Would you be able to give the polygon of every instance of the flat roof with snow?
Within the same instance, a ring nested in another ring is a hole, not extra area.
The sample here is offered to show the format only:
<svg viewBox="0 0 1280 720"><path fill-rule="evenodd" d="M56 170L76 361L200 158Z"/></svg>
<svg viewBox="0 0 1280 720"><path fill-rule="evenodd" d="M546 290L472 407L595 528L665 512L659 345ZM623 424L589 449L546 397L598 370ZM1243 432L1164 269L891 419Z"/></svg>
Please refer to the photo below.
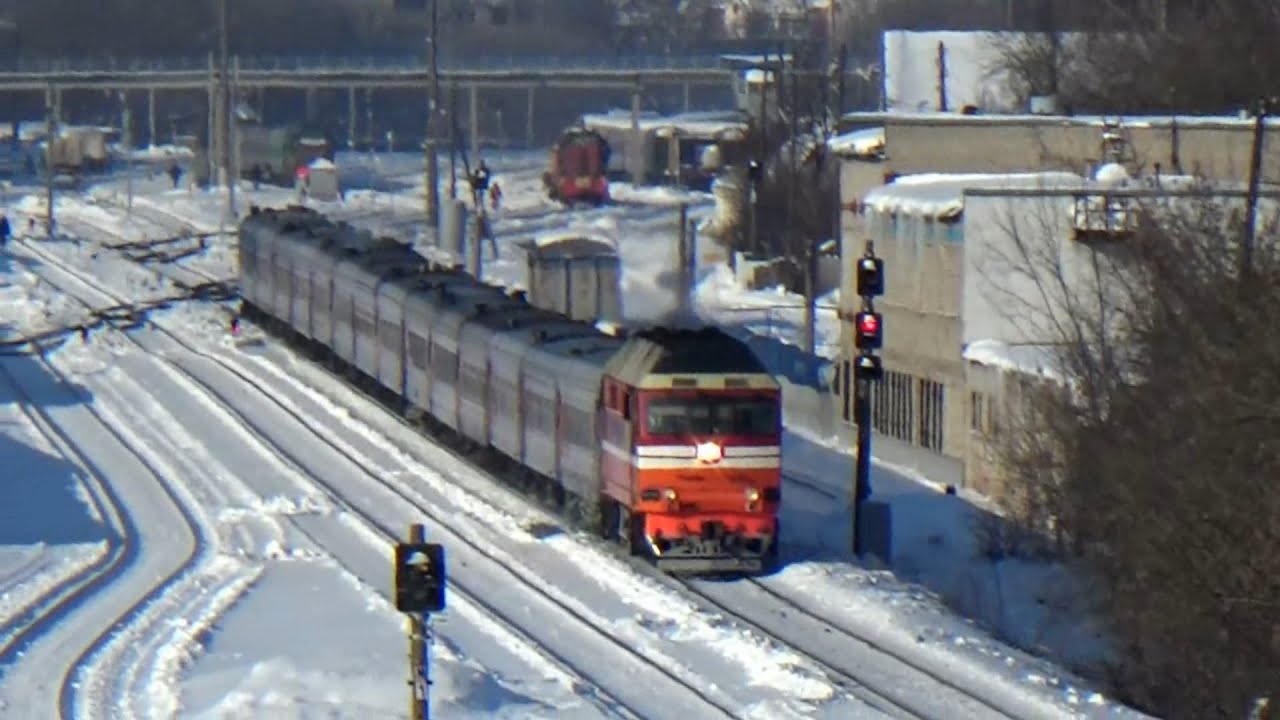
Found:
<svg viewBox="0 0 1280 720"><path fill-rule="evenodd" d="M1109 116L1074 115L1004 114L965 114L957 112L866 111L845 113L840 122L854 124L929 124L1020 125L1047 125L1060 126L1083 125L1094 127L1115 124L1129 128L1147 127L1166 128L1173 126L1244 129L1253 127L1254 118L1236 115L1193 116L1189 115ZM1280 127L1280 118L1267 118L1267 127Z"/></svg>
<svg viewBox="0 0 1280 720"><path fill-rule="evenodd" d="M979 188L995 190L1022 189L1080 189L1088 186L1084 176L1066 172L1041 172L1043 173L969 174L926 173L898 177L894 182L871 190L863 199L863 206L878 212L907 215L935 219L954 219L962 214L965 192L970 189Z"/></svg>
<svg viewBox="0 0 1280 720"><path fill-rule="evenodd" d="M688 115L664 116L639 116L636 124L642 132L654 132L668 134L672 132L678 132L685 135L709 137L732 130L746 131L748 123L739 116L735 117L727 114L692 113ZM613 114L587 114L582 117L582 124L589 129L625 131L632 129L632 119L629 115Z"/></svg>
<svg viewBox="0 0 1280 720"><path fill-rule="evenodd" d="M991 339L983 339L970 342L964 348L962 355L963 359L969 362L1001 370L1030 375L1036 375L1059 381L1063 378L1062 365L1058 355L1059 347L1049 344L1011 344Z"/></svg>

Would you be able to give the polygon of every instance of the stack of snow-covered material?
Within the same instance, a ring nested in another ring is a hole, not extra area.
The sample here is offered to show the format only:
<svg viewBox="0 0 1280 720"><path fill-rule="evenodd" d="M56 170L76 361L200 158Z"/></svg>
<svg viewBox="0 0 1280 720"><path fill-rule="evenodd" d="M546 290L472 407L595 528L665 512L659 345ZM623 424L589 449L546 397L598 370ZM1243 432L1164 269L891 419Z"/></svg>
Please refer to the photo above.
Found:
<svg viewBox="0 0 1280 720"><path fill-rule="evenodd" d="M885 150L885 132L883 127L872 127L859 129L833 136L829 139L827 144L830 151L835 154L842 157L864 160L880 160L884 158Z"/></svg>
<svg viewBox="0 0 1280 720"><path fill-rule="evenodd" d="M324 158L317 158L309 166L307 195L312 199L324 201L336 201L342 198L339 185L336 164Z"/></svg>
<svg viewBox="0 0 1280 720"><path fill-rule="evenodd" d="M621 319L621 261L615 241L602 235L573 231L543 235L522 244L527 259L528 299L532 305L564 314L576 320L591 321L617 321Z"/></svg>
<svg viewBox="0 0 1280 720"><path fill-rule="evenodd" d="M711 188L715 203L714 214L699 228L700 236L708 236L724 244L732 244L734 240L744 234L744 230L747 223L748 183L747 169L735 166L726 169L714 181Z"/></svg>

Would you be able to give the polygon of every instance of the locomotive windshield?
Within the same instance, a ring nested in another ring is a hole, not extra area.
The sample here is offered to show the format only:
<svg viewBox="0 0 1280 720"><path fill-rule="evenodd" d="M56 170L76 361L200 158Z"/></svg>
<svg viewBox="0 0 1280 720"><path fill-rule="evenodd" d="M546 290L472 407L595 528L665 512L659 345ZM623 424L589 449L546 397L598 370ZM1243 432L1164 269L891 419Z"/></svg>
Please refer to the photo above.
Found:
<svg viewBox="0 0 1280 720"><path fill-rule="evenodd" d="M721 397L703 397L693 398L673 398L653 399L648 402L646 422L647 432L653 435L676 436L734 435L751 436L773 435L779 432L778 406L775 400L764 398Z"/></svg>

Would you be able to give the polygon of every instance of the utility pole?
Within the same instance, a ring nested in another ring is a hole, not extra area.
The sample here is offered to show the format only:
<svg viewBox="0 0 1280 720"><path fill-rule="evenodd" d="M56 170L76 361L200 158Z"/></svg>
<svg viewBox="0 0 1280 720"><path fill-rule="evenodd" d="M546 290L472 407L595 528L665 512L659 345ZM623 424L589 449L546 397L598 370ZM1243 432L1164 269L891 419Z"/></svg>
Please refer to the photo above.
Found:
<svg viewBox="0 0 1280 720"><path fill-rule="evenodd" d="M48 239L52 240L55 234L54 187L54 155L58 129L54 96L56 91L51 83L46 89L46 141L45 164L46 198L47 207L46 216L46 229Z"/></svg>
<svg viewBox="0 0 1280 720"><path fill-rule="evenodd" d="M236 215L236 179L232 174L231 125L233 121L231 110L233 105L230 90L229 41L228 0L218 0L219 30L219 60L218 64L219 84L219 110L223 118L220 128L220 172L225 176L228 193L227 211L230 218L234 219Z"/></svg>
<svg viewBox="0 0 1280 720"><path fill-rule="evenodd" d="M439 100L438 55L438 10L439 0L429 0L430 4L426 42L430 85L427 118L424 142L426 169L424 200L428 230L439 233L439 194L438 190L439 170L436 144L432 136L433 121L441 110Z"/></svg>
<svg viewBox="0 0 1280 720"><path fill-rule="evenodd" d="M133 167L132 154L133 150L131 114L126 91L121 90L118 95L122 108L122 117L123 145L126 155L127 212L131 218L133 203Z"/></svg>
<svg viewBox="0 0 1280 720"><path fill-rule="evenodd" d="M450 83L449 135L450 143L450 172L449 195L451 200L457 200L457 170L456 163L458 136L457 119L457 91L456 84Z"/></svg>
<svg viewBox="0 0 1280 720"><path fill-rule="evenodd" d="M939 42L937 49L938 95L940 112L947 112L948 108L947 87L946 48L943 42Z"/></svg>
<svg viewBox="0 0 1280 720"><path fill-rule="evenodd" d="M1265 132L1265 126L1270 110L1270 100L1266 98L1259 98L1253 134L1248 186L1245 226L1242 240L1240 274L1241 281L1245 280L1252 274L1253 254L1256 232L1258 198L1260 189Z"/></svg>

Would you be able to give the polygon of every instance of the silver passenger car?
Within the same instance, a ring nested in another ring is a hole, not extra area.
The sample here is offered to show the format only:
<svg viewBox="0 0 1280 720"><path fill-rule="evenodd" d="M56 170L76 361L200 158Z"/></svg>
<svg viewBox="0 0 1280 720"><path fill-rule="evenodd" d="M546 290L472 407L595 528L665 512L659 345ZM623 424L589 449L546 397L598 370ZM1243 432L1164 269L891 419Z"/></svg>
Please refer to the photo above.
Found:
<svg viewBox="0 0 1280 720"><path fill-rule="evenodd" d="M569 491L591 500L598 494L598 467L584 467L580 452L566 452L568 434L575 432L586 434L573 439L573 443L598 444L595 418L602 375L605 364L621 346L622 340L601 334L594 337L575 338L533 347L524 356L522 365L523 445L521 463L536 471L553 478ZM575 412L565 412L566 405ZM576 380L563 378L578 375Z"/></svg>
<svg viewBox="0 0 1280 720"><path fill-rule="evenodd" d="M619 341L614 347L587 354L571 355L558 366L557 388L559 393L558 473L556 478L566 490L590 502L596 501L600 488L600 445L597 420L603 374L606 364L622 345Z"/></svg>
<svg viewBox="0 0 1280 720"><path fill-rule="evenodd" d="M518 330L494 334L489 345L489 385L488 392L489 444L513 460L523 461L524 455L523 419L525 408L521 400L524 395L522 367L526 354L538 346L574 339L601 337L599 331L587 324L569 320L558 314L548 312L537 322L526 324ZM549 382L551 391L548 403L554 405L554 384ZM554 472L546 472L547 477L554 477Z"/></svg>
<svg viewBox="0 0 1280 720"><path fill-rule="evenodd" d="M489 444L491 378L490 373L490 353L492 339L501 334L517 332L526 327L547 322L555 317L552 313L530 306L521 298L509 298L505 304L485 308L464 324L459 337L459 430L465 437L483 445Z"/></svg>
<svg viewBox="0 0 1280 720"><path fill-rule="evenodd" d="M436 415L432 406L431 389L435 373L433 369L431 344L434 322L439 310L442 290L451 287L471 287L477 285L473 279L461 272L445 269L419 277L407 288L403 308L405 327L405 397L411 407L418 408L432 415Z"/></svg>
<svg viewBox="0 0 1280 720"><path fill-rule="evenodd" d="M431 353L432 375L430 394L432 415L441 423L453 430L459 430L457 389L461 383L459 357L459 340L464 321L495 308L512 302L499 288L479 284L459 285L442 289L432 294L438 305L431 327Z"/></svg>
<svg viewBox="0 0 1280 720"><path fill-rule="evenodd" d="M380 317L377 299L381 285L389 281L414 277L422 272L425 266L423 259L408 246L397 243L379 245L360 257L346 279L352 283L352 321L354 328L354 365L369 377L378 378L381 346L390 345L390 352L398 356L402 353L401 308L396 308L393 318Z"/></svg>

